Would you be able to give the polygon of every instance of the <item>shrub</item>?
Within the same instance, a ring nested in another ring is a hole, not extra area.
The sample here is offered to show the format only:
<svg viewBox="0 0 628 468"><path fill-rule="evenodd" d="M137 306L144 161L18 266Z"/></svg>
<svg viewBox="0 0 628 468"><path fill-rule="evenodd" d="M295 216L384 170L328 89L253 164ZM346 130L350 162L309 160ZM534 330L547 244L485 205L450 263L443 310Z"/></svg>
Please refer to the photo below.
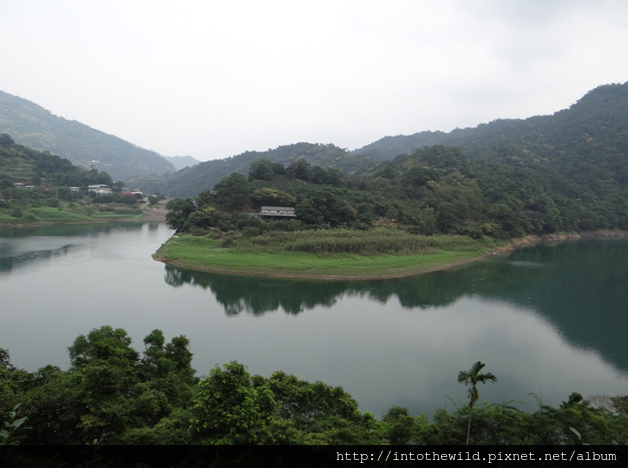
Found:
<svg viewBox="0 0 628 468"><path fill-rule="evenodd" d="M112 209L112 211L116 214L136 214L136 210L134 208L126 207L117 207Z"/></svg>
<svg viewBox="0 0 628 468"><path fill-rule="evenodd" d="M233 227L229 222L225 221L223 222L221 222L218 227L221 231L225 232L233 230Z"/></svg>
<svg viewBox="0 0 628 468"><path fill-rule="evenodd" d="M191 226L189 230L190 234L194 236L202 236L206 234L205 228L204 230L203 228L196 226Z"/></svg>
<svg viewBox="0 0 628 468"><path fill-rule="evenodd" d="M14 208L11 212L11 217L17 218L21 218L23 215L22 210L18 208Z"/></svg>
<svg viewBox="0 0 628 468"><path fill-rule="evenodd" d="M256 236L260 233L259 232L258 228L252 227L245 227L242 231L243 236L248 239L249 238Z"/></svg>
<svg viewBox="0 0 628 468"><path fill-rule="evenodd" d="M303 230L303 226L300 221L296 220L290 220L288 221L280 221L269 223L267 226L267 230L276 231L281 231L290 232L299 231Z"/></svg>
<svg viewBox="0 0 628 468"><path fill-rule="evenodd" d="M223 240L221 244L222 247L225 248L232 246L232 245L235 241L235 236L229 235L223 239Z"/></svg>

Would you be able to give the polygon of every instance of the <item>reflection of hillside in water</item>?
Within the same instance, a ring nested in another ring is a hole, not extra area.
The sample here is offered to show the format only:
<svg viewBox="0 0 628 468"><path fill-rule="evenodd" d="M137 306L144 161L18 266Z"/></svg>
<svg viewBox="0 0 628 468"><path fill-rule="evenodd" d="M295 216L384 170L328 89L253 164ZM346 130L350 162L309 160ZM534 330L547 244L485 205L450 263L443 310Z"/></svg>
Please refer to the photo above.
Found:
<svg viewBox="0 0 628 468"><path fill-rule="evenodd" d="M76 225L71 224L63 225L56 225L33 227L24 227L17 229L4 229L0 230L0 239L27 239L34 236L41 237L93 237L97 236L108 235L117 231L137 231L142 229L142 222L117 222ZM159 228L159 223L143 223L148 225L150 231L155 231Z"/></svg>
<svg viewBox="0 0 628 468"><path fill-rule="evenodd" d="M10 273L15 270L28 267L33 267L42 262L61 257L84 247L93 239L108 236L119 230L132 231L140 230L142 226L138 223L111 223L106 225L100 224L72 225L58 225L28 228L0 230L0 275ZM158 224L149 226L149 231L157 230Z"/></svg>
<svg viewBox="0 0 628 468"><path fill-rule="evenodd" d="M284 280L249 276L239 276L223 275L180 269L166 264L166 271L165 280L167 284L176 287L188 284L211 290L220 304L224 306L226 315L236 315L244 311L258 316L281 308L287 313L295 315L318 306L332 307L347 288L347 283L329 283L325 282Z"/></svg>
<svg viewBox="0 0 628 468"><path fill-rule="evenodd" d="M448 306L464 296L487 300L506 301L522 308L534 310L555 326L566 338L577 346L597 349L609 360L624 369L628 369L628 354L625 343L625 332L628 328L628 316L625 312L628 301L628 289L625 284L628 273L628 242L622 240L565 242L554 246L542 245L521 249L506 257L492 257L454 269L392 280L353 281L339 282L284 280L273 278L229 276L198 272L166 266L166 282L174 287L187 283L211 290L229 316L245 312L259 315L282 308L286 313L297 314L319 306L330 307L345 295L362 297L382 303L396 296L403 307L418 309Z"/></svg>
<svg viewBox="0 0 628 468"><path fill-rule="evenodd" d="M78 246L71 244L67 244L60 247L37 250L31 250L24 252L16 252L9 247L3 246L0 249L0 275L8 275L14 270L29 267L42 262L66 255Z"/></svg>
<svg viewBox="0 0 628 468"><path fill-rule="evenodd" d="M20 254L9 256L4 256L0 257L0 275L8 274L13 270L24 267L30 266L34 263L52 259L52 258L65 255L76 246L69 244L58 248L36 251L32 251Z"/></svg>

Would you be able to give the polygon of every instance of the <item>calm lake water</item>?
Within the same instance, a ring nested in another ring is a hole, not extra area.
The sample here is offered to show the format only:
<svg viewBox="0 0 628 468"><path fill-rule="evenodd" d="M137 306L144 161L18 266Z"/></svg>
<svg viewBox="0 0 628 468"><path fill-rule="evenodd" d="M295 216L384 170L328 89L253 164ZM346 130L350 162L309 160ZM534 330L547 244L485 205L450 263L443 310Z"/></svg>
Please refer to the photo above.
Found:
<svg viewBox="0 0 628 468"><path fill-rule="evenodd" d="M213 366L235 360L248 366L250 373L268 376L279 369L304 379L342 386L358 400L363 411L373 411L379 418L390 406L399 405L430 416L437 407L454 408L447 396L460 403L466 402L466 388L456 383L457 374L481 359L500 382L480 388L482 401L522 400L520 408L533 411L538 406L528 393L538 393L546 404L559 405L570 393L628 395L628 286L628 240L578 241L520 249L509 256L494 256L453 269L400 279L359 282L299 281L209 274L174 268L152 260L151 255L173 233L163 224L121 223L104 225L64 226L0 231L0 347L9 349L13 365L32 371L49 363L68 369L67 349L77 336L104 325L126 329L138 350L143 350L143 338L154 329L162 329L167 338L185 334L190 340L198 375L205 375Z"/></svg>

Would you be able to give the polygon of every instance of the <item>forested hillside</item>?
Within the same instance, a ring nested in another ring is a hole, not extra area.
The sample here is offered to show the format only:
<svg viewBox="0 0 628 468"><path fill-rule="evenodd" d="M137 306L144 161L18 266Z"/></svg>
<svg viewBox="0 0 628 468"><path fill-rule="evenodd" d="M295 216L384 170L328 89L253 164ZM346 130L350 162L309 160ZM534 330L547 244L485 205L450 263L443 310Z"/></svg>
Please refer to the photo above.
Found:
<svg viewBox="0 0 628 468"><path fill-rule="evenodd" d="M264 158L272 162L287 165L299 159L325 168L334 167L339 169L346 173L357 174L374 170L378 162L363 156L357 156L332 144L325 145L321 144L298 143L283 146L263 152L249 151L229 158L204 162L163 177L147 177L137 178L130 182L131 185L138 186L144 191L154 193L159 192L170 197L187 197L194 196L205 190L210 190L224 177L232 173L247 174L251 162Z"/></svg>
<svg viewBox="0 0 628 468"><path fill-rule="evenodd" d="M67 187L74 186L86 190L88 184L104 184L113 185L112 178L105 172L100 172L95 169L87 169L75 166L69 161L47 152L40 152L25 146L16 144L8 134L0 134L0 195L7 199L12 197L7 191L12 188L14 183L21 183L35 186L36 192L54 187L63 187L67 192Z"/></svg>
<svg viewBox="0 0 628 468"><path fill-rule="evenodd" d="M537 157L546 157L553 161L564 162L572 158L587 159L594 157L603 157L609 153L621 153L625 155L628 150L628 83L601 86L589 92L575 104L568 109L557 112L550 116L537 116L526 119L501 119L472 128L456 129L448 133L440 132L422 132L411 135L388 136L353 152L380 160L389 160L400 154L406 154L423 147L437 145L458 146L463 149L470 158L486 157L505 147Z"/></svg>
<svg viewBox="0 0 628 468"><path fill-rule="evenodd" d="M263 159L251 164L248 178L236 172L222 179L212 191L203 191L195 201L178 199L169 202L171 226L182 230L217 227L224 232L233 228L256 227L260 236L268 229L280 228L255 221L237 220L232 213L257 211L261 205L294 206L300 223L286 225L285 229L344 227L366 230L376 226L396 227L414 234L458 234L479 238L486 235L502 239L524 235L600 229L628 229L628 160L626 156L608 151L591 161L575 158L556 161L510 148L501 148L486 159L469 159L460 148L436 146L415 151L381 164L373 174L350 176L333 169L326 170L302 160L292 163L288 167Z"/></svg>
<svg viewBox="0 0 628 468"><path fill-rule="evenodd" d="M143 149L112 135L107 134L75 121L71 121L54 115L49 111L30 101L0 91L0 133L9 133L17 143L42 151L49 151L69 160L75 164L87 167L94 165L97 169L105 171L116 180L122 180L139 175L158 174L175 171L174 166L155 152Z"/></svg>

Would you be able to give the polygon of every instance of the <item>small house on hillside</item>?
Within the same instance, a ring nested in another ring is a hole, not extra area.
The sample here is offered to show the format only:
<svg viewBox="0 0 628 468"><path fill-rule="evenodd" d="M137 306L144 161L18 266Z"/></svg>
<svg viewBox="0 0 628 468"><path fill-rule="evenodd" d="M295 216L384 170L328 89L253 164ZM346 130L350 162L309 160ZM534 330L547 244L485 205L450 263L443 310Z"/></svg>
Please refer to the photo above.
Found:
<svg viewBox="0 0 628 468"><path fill-rule="evenodd" d="M262 220L285 220L296 219L295 208L291 207L284 207L262 206L261 209L260 215L259 215Z"/></svg>
<svg viewBox="0 0 628 468"><path fill-rule="evenodd" d="M89 185L88 188L88 192L95 192L97 196L113 193L109 185L103 184L96 184L94 185Z"/></svg>

